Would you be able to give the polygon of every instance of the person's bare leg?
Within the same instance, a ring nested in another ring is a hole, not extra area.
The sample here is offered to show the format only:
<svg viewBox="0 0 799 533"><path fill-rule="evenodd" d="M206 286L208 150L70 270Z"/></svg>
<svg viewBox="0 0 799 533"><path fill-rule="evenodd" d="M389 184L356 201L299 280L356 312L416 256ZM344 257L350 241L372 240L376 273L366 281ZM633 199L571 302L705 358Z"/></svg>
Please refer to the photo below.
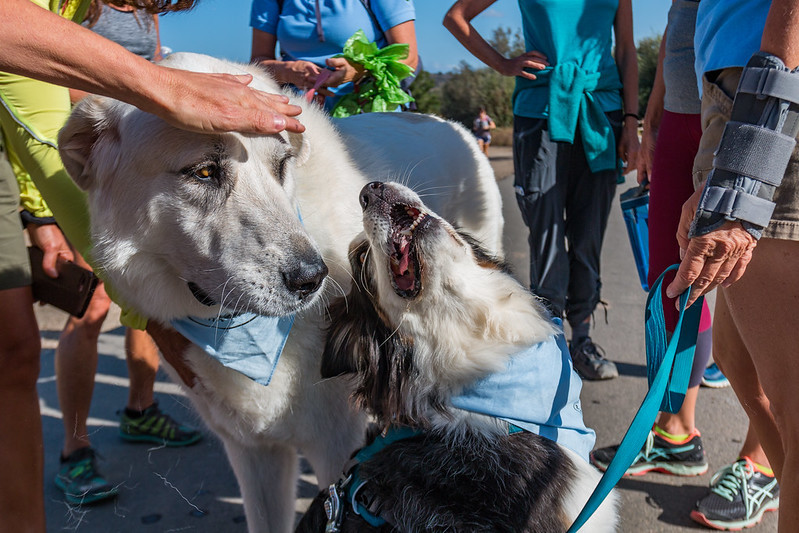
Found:
<svg viewBox="0 0 799 533"><path fill-rule="evenodd" d="M55 358L56 380L60 408L63 416L64 434L63 456L67 457L76 450L90 445L87 423L93 392L98 359L98 340L102 325L107 315L111 301L100 283L93 296L85 315L80 319L70 316L60 336Z"/></svg>
<svg viewBox="0 0 799 533"><path fill-rule="evenodd" d="M750 423L748 427L746 436L739 455L741 457L745 456L748 457L756 463L770 468L771 465L760 443L758 436L751 423Z"/></svg>
<svg viewBox="0 0 799 533"><path fill-rule="evenodd" d="M676 413L660 412L657 422L657 426L664 431L674 435L689 435L695 428L695 413L699 390L699 386L695 386L687 389L685 398L679 411Z"/></svg>
<svg viewBox="0 0 799 533"><path fill-rule="evenodd" d="M772 442L773 434L766 440L759 425L755 427L780 484L780 504L779 530L785 532L794 531L799 521L799 481L796 475L799 470L799 397L796 393L796 385L799 381L799 367L794 360L799 337L796 318L799 314L799 301L796 296L799 285L799 241L792 241L762 238L759 243L745 274L741 280L724 291L730 313L745 345L748 349L765 393L768 397L774 426L772 432L778 432L779 447Z"/></svg>
<svg viewBox="0 0 799 533"><path fill-rule="evenodd" d="M38 378L41 346L38 327L32 307L33 303L30 286L0 291L0 358L0 451L0 533L36 533L45 531L45 515L43 497L43 453L42 428L36 384Z"/></svg>
<svg viewBox="0 0 799 533"><path fill-rule="evenodd" d="M159 353L154 341L146 331L127 328L125 340L126 358L130 380L129 393L127 408L136 411L142 411L154 404L154 395L153 390L159 363Z"/></svg>
<svg viewBox="0 0 799 533"><path fill-rule="evenodd" d="M780 435L765 392L751 356L739 333L729 308L728 298L730 289L735 291L744 290L737 285L718 291L714 316L714 330L713 334L714 358L719 367L728 379L750 421L750 428L754 430L779 480L784 454ZM769 320L762 318L769 315L760 315L755 320L761 325ZM744 278L751 276L748 271ZM743 279L738 283L744 283Z"/></svg>

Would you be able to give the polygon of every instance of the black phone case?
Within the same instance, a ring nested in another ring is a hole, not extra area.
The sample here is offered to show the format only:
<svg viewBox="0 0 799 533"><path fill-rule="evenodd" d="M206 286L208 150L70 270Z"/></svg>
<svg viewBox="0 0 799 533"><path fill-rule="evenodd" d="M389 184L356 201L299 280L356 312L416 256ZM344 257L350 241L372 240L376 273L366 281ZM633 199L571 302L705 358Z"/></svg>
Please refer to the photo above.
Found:
<svg viewBox="0 0 799 533"><path fill-rule="evenodd" d="M61 264L59 277L54 279L48 276L42 269L43 252L35 246L29 246L28 250L32 269L32 289L34 299L54 306L78 318L84 315L99 280L94 273L72 262Z"/></svg>

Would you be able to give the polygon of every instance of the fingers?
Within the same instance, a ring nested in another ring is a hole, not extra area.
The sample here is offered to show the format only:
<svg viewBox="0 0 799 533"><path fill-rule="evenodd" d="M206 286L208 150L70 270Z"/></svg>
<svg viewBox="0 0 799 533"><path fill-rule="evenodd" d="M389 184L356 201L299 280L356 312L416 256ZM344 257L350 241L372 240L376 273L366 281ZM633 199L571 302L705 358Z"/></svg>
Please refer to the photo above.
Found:
<svg viewBox="0 0 799 533"><path fill-rule="evenodd" d="M55 250L46 248L43 251L42 267L45 273L52 278L58 278L58 271L56 267L57 260L59 253Z"/></svg>
<svg viewBox="0 0 799 533"><path fill-rule="evenodd" d="M543 63L544 65L549 66L547 58L545 55L538 51L530 51L524 53L519 57L525 57L537 60L537 62Z"/></svg>
<svg viewBox="0 0 799 533"><path fill-rule="evenodd" d="M225 77L229 77L235 81L244 85L248 85L252 82L253 78L252 74L235 74L237 75L221 74Z"/></svg>
<svg viewBox="0 0 799 533"><path fill-rule="evenodd" d="M326 64L330 67L336 69L345 67L348 63L345 58L341 57L342 58L330 58L326 60Z"/></svg>
<svg viewBox="0 0 799 533"><path fill-rule="evenodd" d="M255 91L256 96L267 106L271 108L276 112L289 117L293 117L301 114L302 110L300 106L290 103L289 98L283 95L277 95L260 91Z"/></svg>
<svg viewBox="0 0 799 533"><path fill-rule="evenodd" d="M693 290L687 305L691 305L698 297L714 289L719 285L729 286L741 277L750 261L756 241L739 223L728 222L719 229L708 234L691 239L688 243L675 280L667 288L667 297L674 298L691 286Z"/></svg>
<svg viewBox="0 0 799 533"><path fill-rule="evenodd" d="M538 61L529 60L525 60L521 63L523 68L532 68L538 70L542 70L548 66L549 64Z"/></svg>

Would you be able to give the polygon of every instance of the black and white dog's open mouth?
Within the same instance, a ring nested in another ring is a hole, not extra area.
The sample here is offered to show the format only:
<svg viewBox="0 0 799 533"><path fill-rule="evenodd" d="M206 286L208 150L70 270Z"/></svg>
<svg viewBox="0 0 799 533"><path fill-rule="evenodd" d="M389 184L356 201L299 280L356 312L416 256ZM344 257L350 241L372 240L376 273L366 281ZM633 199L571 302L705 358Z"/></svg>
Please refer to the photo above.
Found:
<svg viewBox="0 0 799 533"><path fill-rule="evenodd" d="M391 250L389 265L392 279L396 293L405 298L413 298L418 295L421 288L421 267L416 239L419 237L418 233L430 218L426 213L413 206L398 203L391 206L389 217L390 228L388 245Z"/></svg>

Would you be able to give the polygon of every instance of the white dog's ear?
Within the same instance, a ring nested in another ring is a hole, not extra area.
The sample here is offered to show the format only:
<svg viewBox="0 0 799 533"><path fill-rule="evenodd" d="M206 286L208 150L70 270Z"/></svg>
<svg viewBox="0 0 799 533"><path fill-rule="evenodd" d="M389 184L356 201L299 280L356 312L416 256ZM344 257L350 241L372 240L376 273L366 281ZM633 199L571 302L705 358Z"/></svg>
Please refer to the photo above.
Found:
<svg viewBox="0 0 799 533"><path fill-rule="evenodd" d="M77 185L82 189L87 190L93 186L93 178L89 162L93 151L100 137L112 130L115 130L114 121L110 119L109 110L111 106L112 100L92 94L77 104L65 125L60 131L58 138L59 152L65 168Z"/></svg>
<svg viewBox="0 0 799 533"><path fill-rule="evenodd" d="M309 158L311 149L309 140L304 134L298 133L288 132L288 139L296 154L295 165L298 167L303 165Z"/></svg>

